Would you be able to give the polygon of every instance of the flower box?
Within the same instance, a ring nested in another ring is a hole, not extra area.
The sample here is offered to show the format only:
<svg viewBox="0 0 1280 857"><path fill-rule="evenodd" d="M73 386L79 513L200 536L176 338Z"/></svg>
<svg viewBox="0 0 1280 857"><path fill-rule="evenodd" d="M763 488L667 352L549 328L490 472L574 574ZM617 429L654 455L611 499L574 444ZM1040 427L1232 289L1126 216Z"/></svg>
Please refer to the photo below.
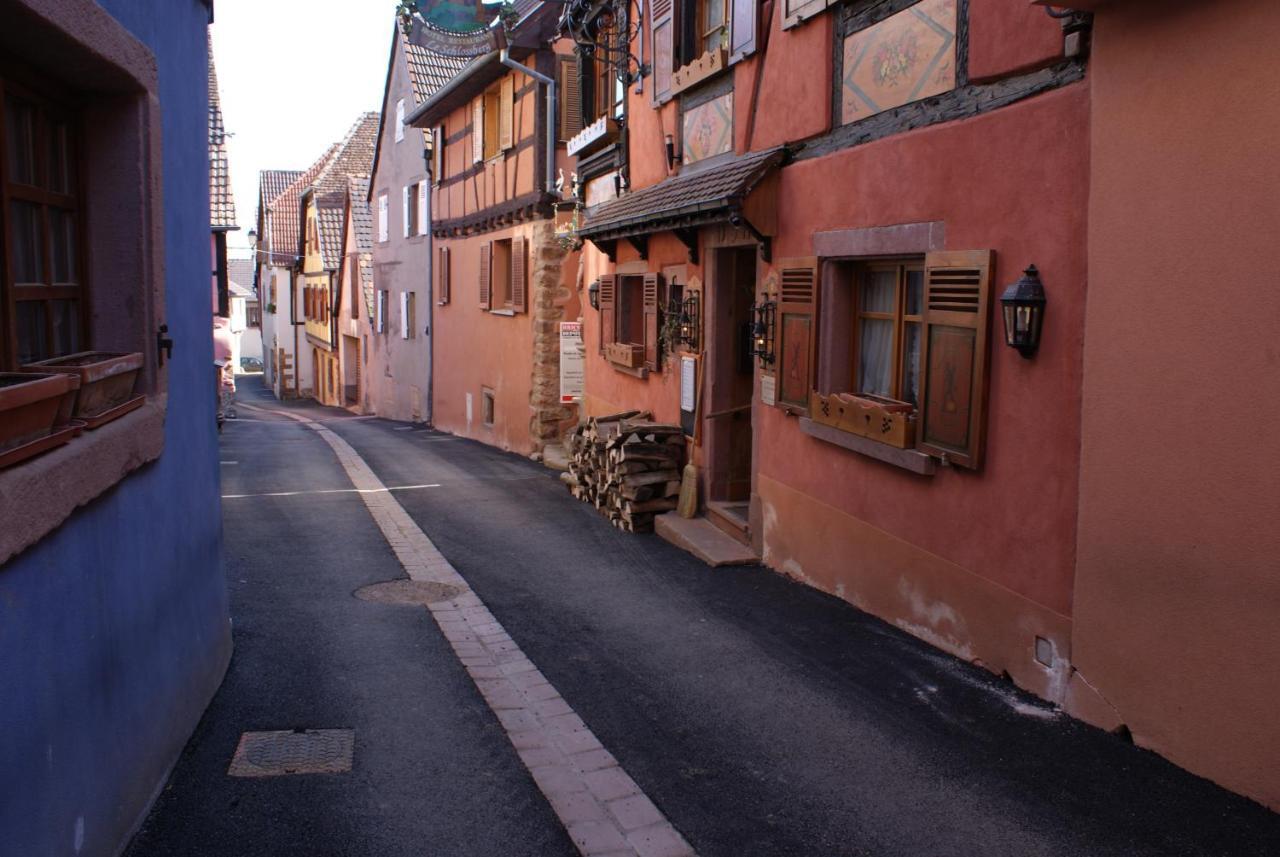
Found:
<svg viewBox="0 0 1280 857"><path fill-rule="evenodd" d="M70 439L72 430L68 427L59 433L59 443L50 443L64 398L73 387L73 380L59 373L0 373L0 467L11 465Z"/></svg>
<svg viewBox="0 0 1280 857"><path fill-rule="evenodd" d="M644 362L644 345L614 342L606 344L606 356L609 361L615 364L629 368L640 368Z"/></svg>
<svg viewBox="0 0 1280 857"><path fill-rule="evenodd" d="M863 437L903 449L915 447L915 408L910 403L870 394L856 394L840 393L825 395L815 392L811 396L811 420Z"/></svg>
<svg viewBox="0 0 1280 857"><path fill-rule="evenodd" d="M727 49L721 45L705 52L701 55L673 72L671 90L673 95L681 92L715 75L727 67L728 55Z"/></svg>
<svg viewBox="0 0 1280 857"><path fill-rule="evenodd" d="M22 366L24 372L54 372L68 374L79 378L79 387L72 416L76 419L89 421L112 414L119 415L121 407L134 399L134 389L143 364L142 353L94 352L77 353Z"/></svg>

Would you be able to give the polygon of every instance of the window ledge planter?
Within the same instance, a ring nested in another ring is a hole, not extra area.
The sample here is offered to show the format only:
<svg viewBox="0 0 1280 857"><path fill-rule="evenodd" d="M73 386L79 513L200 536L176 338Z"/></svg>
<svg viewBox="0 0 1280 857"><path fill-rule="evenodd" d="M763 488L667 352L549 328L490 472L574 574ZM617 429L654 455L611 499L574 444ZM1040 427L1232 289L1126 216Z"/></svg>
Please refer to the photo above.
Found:
<svg viewBox="0 0 1280 857"><path fill-rule="evenodd" d="M613 342L606 345L606 358L615 365L631 369L636 369L642 367L644 362L644 345L637 344Z"/></svg>
<svg viewBox="0 0 1280 857"><path fill-rule="evenodd" d="M909 403L874 395L837 393L829 395L814 392L811 397L810 412L812 421L900 449L915 448L916 409Z"/></svg>
<svg viewBox="0 0 1280 857"><path fill-rule="evenodd" d="M24 365L23 372L56 372L78 377L79 385L73 416L77 420L95 421L99 424L124 412L122 407L135 401L134 390L143 362L142 353L83 352L66 356Z"/></svg>
<svg viewBox="0 0 1280 857"><path fill-rule="evenodd" d="M673 94L682 92L715 75L727 67L728 53L727 48L719 47L705 53L673 72L671 90Z"/></svg>
<svg viewBox="0 0 1280 857"><path fill-rule="evenodd" d="M65 398L74 388L74 381L67 376L56 373L35 374L31 373L0 373L0 468L11 465L66 442L79 430L69 426L55 431Z"/></svg>
<svg viewBox="0 0 1280 857"><path fill-rule="evenodd" d="M920 475L931 476L935 474L938 465L936 460L930 456L914 449L901 449L841 430L807 417L802 417L799 422L801 431L805 434L831 444Z"/></svg>

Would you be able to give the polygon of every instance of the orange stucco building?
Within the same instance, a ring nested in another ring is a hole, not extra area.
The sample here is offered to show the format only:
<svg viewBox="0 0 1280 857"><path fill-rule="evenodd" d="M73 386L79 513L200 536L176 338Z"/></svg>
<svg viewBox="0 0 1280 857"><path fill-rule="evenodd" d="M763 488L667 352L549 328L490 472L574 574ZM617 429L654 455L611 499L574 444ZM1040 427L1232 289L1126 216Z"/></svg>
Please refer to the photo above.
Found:
<svg viewBox="0 0 1280 857"><path fill-rule="evenodd" d="M430 203L433 333L432 420L435 427L523 454L539 454L577 422L576 405L560 403L558 323L579 316L578 296L572 287L577 258L553 232L554 170L566 160L547 115L548 81L556 81L556 55L547 45L555 26L555 9L539 3L516 3L517 19L510 24L511 49L496 49L488 30L466 35L445 33L418 19L414 38L441 56L470 56L465 68L408 114L405 122L428 131L432 139Z"/></svg>
<svg viewBox="0 0 1280 857"><path fill-rule="evenodd" d="M1261 274L1271 160L1262 153L1276 111L1247 96L1267 49L1216 51L1213 75L1182 63L1188 44L1259 40L1261 3L1190 4L1055 2L1052 14L1023 0L895 0L874 4L787 0L727 3L655 2L639 22L613 3L572 3L562 22L563 49L579 48L569 149L581 181L580 272L587 353L585 415L643 409L685 428L707 524L751 547L768 566L840 597L964 659L979 663L1099 727L1119 729L1195 771L1278 807L1277 728L1263 713L1279 684L1274 664L1224 667L1242 649L1280 649L1262 604L1276 604L1274 520L1280 492L1252 454L1253 420L1187 429L1177 388L1219 389L1224 376L1255 405L1274 381L1265 333L1223 344L1268 316L1251 291ZM1038 346L1030 360L1006 345L1000 295L1034 264L1048 299ZM1226 112L1226 128L1186 96L1212 87ZM1152 444L1151 416L1169 433L1170 445ZM1197 628L1171 647L1170 622ZM1198 492L1172 452L1212 491ZM1192 249L1194 277L1173 271ZM1231 236L1206 248L1205 232ZM1222 299L1204 303L1208 281Z"/></svg>

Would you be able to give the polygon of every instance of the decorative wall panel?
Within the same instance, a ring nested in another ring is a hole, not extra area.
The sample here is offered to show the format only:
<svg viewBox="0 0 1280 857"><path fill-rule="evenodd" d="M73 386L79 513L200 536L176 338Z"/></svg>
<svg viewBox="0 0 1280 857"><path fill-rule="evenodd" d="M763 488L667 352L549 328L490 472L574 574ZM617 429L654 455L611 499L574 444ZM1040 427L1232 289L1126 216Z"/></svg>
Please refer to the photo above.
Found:
<svg viewBox="0 0 1280 857"><path fill-rule="evenodd" d="M841 122L846 124L866 118L882 111L953 89L955 85L955 69L957 0L923 0L917 4L873 25L848 36L844 41Z"/></svg>

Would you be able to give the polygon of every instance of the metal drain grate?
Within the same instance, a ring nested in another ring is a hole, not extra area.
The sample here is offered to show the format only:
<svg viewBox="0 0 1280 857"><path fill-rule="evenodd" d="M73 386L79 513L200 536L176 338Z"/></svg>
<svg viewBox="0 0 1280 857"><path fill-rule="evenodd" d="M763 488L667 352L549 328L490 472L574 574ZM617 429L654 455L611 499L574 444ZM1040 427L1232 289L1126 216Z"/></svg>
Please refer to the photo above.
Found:
<svg viewBox="0 0 1280 857"><path fill-rule="evenodd" d="M464 588L455 585L431 581L424 581L405 579L399 579L365 586L353 594L361 600L385 604L422 605L450 600L464 593Z"/></svg>
<svg viewBox="0 0 1280 857"><path fill-rule="evenodd" d="M259 777L301 774L350 772L352 766L354 747L354 731L349 729L317 729L255 732L243 733L228 770L229 775L239 777Z"/></svg>

